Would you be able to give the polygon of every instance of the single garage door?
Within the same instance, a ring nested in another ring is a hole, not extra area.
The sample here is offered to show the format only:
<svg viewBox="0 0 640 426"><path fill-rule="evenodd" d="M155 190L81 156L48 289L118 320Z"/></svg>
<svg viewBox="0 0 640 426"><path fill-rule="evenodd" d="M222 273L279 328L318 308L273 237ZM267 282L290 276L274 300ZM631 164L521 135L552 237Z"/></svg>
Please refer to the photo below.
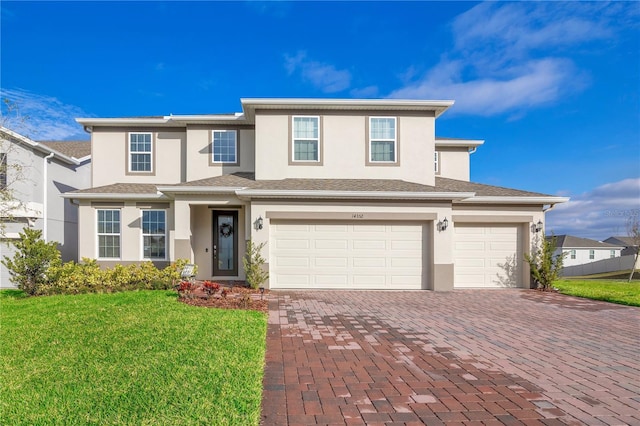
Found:
<svg viewBox="0 0 640 426"><path fill-rule="evenodd" d="M369 222L365 223L339 222L278 221L272 220L270 228L270 288L371 289L422 289L425 264L424 224L416 223L387 223Z"/></svg>
<svg viewBox="0 0 640 426"><path fill-rule="evenodd" d="M454 288L505 288L521 286L521 275L522 259L520 227L516 225L503 225L505 226L466 224L456 223L454 227L455 236L454 251Z"/></svg>

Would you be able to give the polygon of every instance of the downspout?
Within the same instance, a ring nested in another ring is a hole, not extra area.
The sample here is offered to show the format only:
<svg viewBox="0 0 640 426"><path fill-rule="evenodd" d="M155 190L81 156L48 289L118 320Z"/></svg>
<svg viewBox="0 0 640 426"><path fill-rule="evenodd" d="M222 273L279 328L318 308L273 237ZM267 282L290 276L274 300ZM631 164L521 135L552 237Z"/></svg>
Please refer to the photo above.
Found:
<svg viewBox="0 0 640 426"><path fill-rule="evenodd" d="M48 161L54 157L54 153L53 152L43 158L43 238L45 242L48 242L47 235L47 224L48 220L47 213L47 204L48 206L47 197L48 170Z"/></svg>

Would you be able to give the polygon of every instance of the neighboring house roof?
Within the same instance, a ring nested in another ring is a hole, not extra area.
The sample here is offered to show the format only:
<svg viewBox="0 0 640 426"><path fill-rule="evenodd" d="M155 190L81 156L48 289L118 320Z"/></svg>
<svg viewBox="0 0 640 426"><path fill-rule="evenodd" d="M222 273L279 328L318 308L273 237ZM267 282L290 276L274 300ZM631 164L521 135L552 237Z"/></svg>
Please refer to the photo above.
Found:
<svg viewBox="0 0 640 426"><path fill-rule="evenodd" d="M68 155L67 153L60 151L52 146L48 146L48 143L44 142L37 142L10 129L0 126L0 136L3 136L23 145L29 147L46 155L53 154L54 157L68 164L78 165L90 158L90 150L88 155L86 154L80 157L76 157L75 155Z"/></svg>
<svg viewBox="0 0 640 426"><path fill-rule="evenodd" d="M627 247L634 247L638 244L634 244L633 238L626 236L613 236L615 237L610 237L603 241L606 243L622 246Z"/></svg>
<svg viewBox="0 0 640 426"><path fill-rule="evenodd" d="M567 235L559 235L555 236L556 240L556 246L559 248L585 248L594 249L598 248L603 249L620 249L625 247L594 240ZM553 238L553 236L547 236L547 239Z"/></svg>
<svg viewBox="0 0 640 426"><path fill-rule="evenodd" d="M453 199L463 202L512 202L551 203L560 202L564 199L543 194L444 178L436 178L435 186L425 185L399 180L373 179L299 179L293 178L278 180L255 180L255 173L237 173L170 185L165 185L122 183L69 192L67 196L71 198L90 198L94 195L99 198L109 195L116 197L120 194L128 197L134 194L145 194L151 196L174 193L223 192L252 196L330 196L335 195L349 196L392 197Z"/></svg>
<svg viewBox="0 0 640 426"><path fill-rule="evenodd" d="M91 155L91 142L87 140L88 141L39 141L37 142L51 149L73 158L81 159Z"/></svg>

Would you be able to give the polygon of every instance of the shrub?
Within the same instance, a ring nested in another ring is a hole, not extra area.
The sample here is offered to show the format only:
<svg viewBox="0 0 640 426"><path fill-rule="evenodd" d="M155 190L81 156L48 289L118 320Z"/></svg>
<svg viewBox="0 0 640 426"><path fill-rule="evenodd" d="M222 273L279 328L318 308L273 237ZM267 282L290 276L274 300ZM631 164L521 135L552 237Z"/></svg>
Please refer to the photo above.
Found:
<svg viewBox="0 0 640 426"><path fill-rule="evenodd" d="M42 231L37 229L25 228L19 235L19 239L13 243L17 250L12 258L6 257L2 260L2 264L8 269L11 275L11 281L17 285L19 289L30 295L40 294L42 288L49 280L47 273L50 267L60 265L60 253L57 249L58 242L45 242L42 238Z"/></svg>
<svg viewBox="0 0 640 426"><path fill-rule="evenodd" d="M269 277L268 271L263 268L266 261L261 255L261 251L265 244L264 242L256 246L250 239L247 243L246 253L243 259L243 264L245 271L247 282L251 288L256 289L262 285Z"/></svg>
<svg viewBox="0 0 640 426"><path fill-rule="evenodd" d="M542 290L546 291L551 289L553 282L557 280L563 267L564 253L555 257L554 255L557 245L555 236L549 239L545 238L544 234L542 234L540 245L536 245L530 254L524 253L525 260L530 266L531 274L536 282L538 287Z"/></svg>

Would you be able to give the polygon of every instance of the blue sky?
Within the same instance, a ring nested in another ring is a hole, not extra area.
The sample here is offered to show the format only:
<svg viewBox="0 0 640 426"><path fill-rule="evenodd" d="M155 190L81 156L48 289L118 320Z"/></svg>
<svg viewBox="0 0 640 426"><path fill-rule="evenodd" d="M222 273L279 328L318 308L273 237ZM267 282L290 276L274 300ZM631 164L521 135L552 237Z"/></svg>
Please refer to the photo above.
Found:
<svg viewBox="0 0 640 426"><path fill-rule="evenodd" d="M598 239L625 233L624 221L640 211L640 2L518 2L514 3L430 2L1 2L0 95L17 103L31 127L20 129L35 139L84 139L88 137L72 118L233 112L240 111L241 97L296 97L453 99L457 103L437 121L436 133L440 136L483 139L487 142L472 156L472 181L571 197L572 201L548 212L547 232L564 233Z"/></svg>

